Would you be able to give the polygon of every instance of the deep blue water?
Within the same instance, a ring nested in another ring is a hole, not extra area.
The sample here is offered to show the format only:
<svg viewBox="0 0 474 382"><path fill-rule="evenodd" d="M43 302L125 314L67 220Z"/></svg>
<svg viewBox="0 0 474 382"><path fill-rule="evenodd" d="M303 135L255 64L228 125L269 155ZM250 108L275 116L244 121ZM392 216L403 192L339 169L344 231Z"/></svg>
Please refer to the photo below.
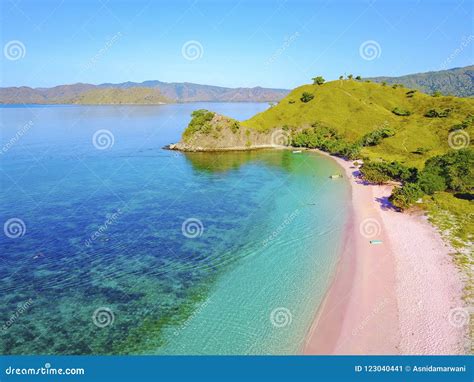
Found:
<svg viewBox="0 0 474 382"><path fill-rule="evenodd" d="M345 181L330 181L327 176L340 170L330 159L309 153L297 154L284 150L212 154L185 154L163 150L164 145L178 141L193 109L206 108L243 120L265 109L267 104L231 103L200 104L153 106L12 106L0 108L1 126L1 166L0 221L4 228L0 240L0 353L5 354L106 354L130 353L165 354L294 353L300 351L301 343L328 285L337 262L348 202L348 188ZM288 321L275 324L275 315Z"/></svg>

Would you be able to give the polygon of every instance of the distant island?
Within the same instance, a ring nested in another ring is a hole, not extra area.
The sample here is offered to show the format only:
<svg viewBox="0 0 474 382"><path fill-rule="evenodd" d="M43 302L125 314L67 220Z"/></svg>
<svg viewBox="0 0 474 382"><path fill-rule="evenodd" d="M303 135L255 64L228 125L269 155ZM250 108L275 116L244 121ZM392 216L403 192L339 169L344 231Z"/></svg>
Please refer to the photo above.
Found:
<svg viewBox="0 0 474 382"><path fill-rule="evenodd" d="M258 87L250 88L231 88L190 83L169 83L158 81L146 81L141 83L129 82L115 84L107 83L96 85L79 83L70 85L62 85L50 88L12 87L0 88L0 104L154 104L184 102L273 102L281 99L288 94L289 90L283 89L274 89Z"/></svg>

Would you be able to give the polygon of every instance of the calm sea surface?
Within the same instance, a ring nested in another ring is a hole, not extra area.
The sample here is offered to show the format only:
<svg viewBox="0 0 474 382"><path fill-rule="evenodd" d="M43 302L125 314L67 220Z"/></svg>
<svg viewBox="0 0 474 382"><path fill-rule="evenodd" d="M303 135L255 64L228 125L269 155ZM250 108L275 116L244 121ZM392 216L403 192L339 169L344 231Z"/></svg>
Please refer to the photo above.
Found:
<svg viewBox="0 0 474 382"><path fill-rule="evenodd" d="M0 354L291 354L298 353L337 264L349 203L349 189L346 180L329 180L328 175L342 172L332 160L312 153L295 154L287 150L212 154L206 153L185 154L163 150L164 145L177 141L189 120L192 109L207 108L242 120L268 108L266 103L197 103L157 106L9 106L0 108L0 172L1 176L0 217Z"/></svg>

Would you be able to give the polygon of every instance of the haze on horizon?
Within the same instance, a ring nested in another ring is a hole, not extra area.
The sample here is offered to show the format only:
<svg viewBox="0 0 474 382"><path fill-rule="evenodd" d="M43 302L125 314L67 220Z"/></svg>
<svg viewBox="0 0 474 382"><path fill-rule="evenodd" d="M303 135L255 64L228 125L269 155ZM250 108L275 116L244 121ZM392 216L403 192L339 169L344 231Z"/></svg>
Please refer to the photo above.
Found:
<svg viewBox="0 0 474 382"><path fill-rule="evenodd" d="M253 1L145 1L123 2L99 0L93 1L2 1L0 12L2 53L0 86L48 87L79 82L98 84L158 80L166 82L188 82L231 87L254 87L291 88L310 81L311 77L322 74L328 80L351 73L367 77L384 75L393 76L472 65L474 37L472 33L472 4L466 1L420 1L415 4L408 1L393 3L386 1Z"/></svg>

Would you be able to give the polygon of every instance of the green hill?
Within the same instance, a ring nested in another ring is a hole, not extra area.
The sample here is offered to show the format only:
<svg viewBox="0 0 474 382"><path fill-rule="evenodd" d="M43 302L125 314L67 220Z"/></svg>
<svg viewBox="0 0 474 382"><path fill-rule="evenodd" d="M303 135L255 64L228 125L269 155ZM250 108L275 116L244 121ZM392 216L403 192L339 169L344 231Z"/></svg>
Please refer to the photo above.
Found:
<svg viewBox="0 0 474 382"><path fill-rule="evenodd" d="M325 132L328 128L339 141L349 145L358 143L368 135L378 131L387 130L390 136L380 140L377 144L367 144L360 147L360 155L372 159L396 160L408 166L421 167L428 158L445 153L451 148L450 141L462 139L461 134L473 135L473 122L470 116L474 116L474 100L469 98L445 97L434 97L407 88L353 80L338 80L319 85L305 85L295 89L275 106L240 123L240 129L231 134L219 127L219 131L214 131L210 125L201 131L195 127L191 138L189 131L185 132L183 141L188 143L188 149L193 149L189 142L193 140L194 146L204 150L223 149L230 149L234 146L251 148L255 146L273 146L275 135L285 136L285 144L295 143L295 139L306 129L315 129ZM306 102L302 102L304 92L314 97ZM458 131L459 137L449 136L454 130ZM406 112L410 115L398 115ZM233 140L228 140L229 135Z"/></svg>
<svg viewBox="0 0 474 382"><path fill-rule="evenodd" d="M162 95L160 91L150 88L146 88L134 87L136 88L120 89L113 89L109 88L103 89L96 89L90 90L74 98L71 103L78 104L159 104L172 102L170 99Z"/></svg>
<svg viewBox="0 0 474 382"><path fill-rule="evenodd" d="M379 144L362 148L361 154L373 159L397 160L410 165L420 166L429 157L443 153L450 149L448 137L453 126L459 125L470 115L474 115L474 100L452 97L434 97L402 87L384 86L380 84L363 82L352 80L339 80L320 85L305 85L295 89L276 106L245 121L243 125L263 131L288 126L293 131L317 122L334 130L349 142L356 142L365 135L378 129L387 128L392 130L395 135L382 140ZM424 115L430 110L444 110L451 109L446 117L438 118L429 118ZM306 92L315 96L310 102L301 102L301 96ZM409 116L395 115L396 109L409 111ZM466 132L472 135L473 124L469 123Z"/></svg>

